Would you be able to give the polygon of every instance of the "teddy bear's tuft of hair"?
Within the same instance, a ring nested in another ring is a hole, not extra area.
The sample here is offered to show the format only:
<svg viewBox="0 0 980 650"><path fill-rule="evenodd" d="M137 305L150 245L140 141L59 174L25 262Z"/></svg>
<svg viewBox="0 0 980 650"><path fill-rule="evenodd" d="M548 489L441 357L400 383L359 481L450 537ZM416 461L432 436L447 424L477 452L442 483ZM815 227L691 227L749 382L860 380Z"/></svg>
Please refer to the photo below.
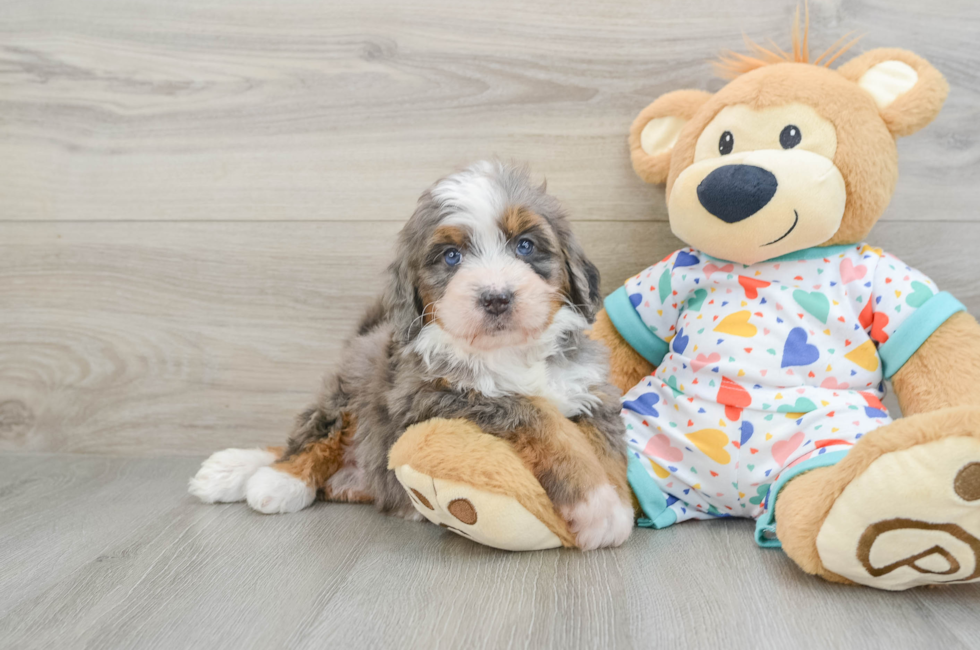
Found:
<svg viewBox="0 0 980 650"><path fill-rule="evenodd" d="M719 77L730 80L748 72L770 65L787 62L804 63L828 67L861 39L860 35L848 41L853 32L847 33L821 54L811 61L808 44L809 17L808 6L806 4L805 19L801 37L799 6L797 8L792 29L792 52L785 51L769 39L771 49L757 43L743 35L747 47L750 53L748 55L730 51L723 53L713 65L715 73Z"/></svg>

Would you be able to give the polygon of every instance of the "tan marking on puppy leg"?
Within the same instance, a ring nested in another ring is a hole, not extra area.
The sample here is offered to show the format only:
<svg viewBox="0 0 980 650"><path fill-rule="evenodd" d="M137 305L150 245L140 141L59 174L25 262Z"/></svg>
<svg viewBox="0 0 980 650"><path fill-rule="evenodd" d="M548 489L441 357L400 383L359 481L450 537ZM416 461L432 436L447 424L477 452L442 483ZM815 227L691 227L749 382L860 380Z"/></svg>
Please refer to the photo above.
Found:
<svg viewBox="0 0 980 650"><path fill-rule="evenodd" d="M561 414L553 404L541 398L532 398L541 416L533 428L516 431L508 437L517 452L535 475L568 525L570 532L575 535L576 545L583 550L620 545L629 535L634 523L634 510L624 488L612 485L595 449L583 431L573 422Z"/></svg>
<svg viewBox="0 0 980 650"><path fill-rule="evenodd" d="M555 406L543 398L531 398L541 415L538 425L531 429L519 429L508 436L517 452L553 498L559 498L558 506L568 505L582 499L591 489L606 483L605 471L589 442L576 425L559 412Z"/></svg>
<svg viewBox="0 0 980 650"><path fill-rule="evenodd" d="M356 427L356 418L345 413L340 431L332 435L307 444L300 452L275 463L271 468L295 477L312 487L319 489L323 488L327 480L343 466L345 451Z"/></svg>
<svg viewBox="0 0 980 650"><path fill-rule="evenodd" d="M624 503L631 501L632 490L628 487L627 472L627 462L625 457L612 451L604 434L588 422L582 422L577 425L591 446L604 470L609 481L616 489Z"/></svg>
<svg viewBox="0 0 980 650"><path fill-rule="evenodd" d="M368 492L350 487L346 489L335 490L330 481L332 474L325 479L322 485L321 494L323 500L350 503L372 503L374 499L373 495ZM342 463L336 471L343 469L353 462L353 448L357 424L357 418L344 413L344 420L339 435Z"/></svg>

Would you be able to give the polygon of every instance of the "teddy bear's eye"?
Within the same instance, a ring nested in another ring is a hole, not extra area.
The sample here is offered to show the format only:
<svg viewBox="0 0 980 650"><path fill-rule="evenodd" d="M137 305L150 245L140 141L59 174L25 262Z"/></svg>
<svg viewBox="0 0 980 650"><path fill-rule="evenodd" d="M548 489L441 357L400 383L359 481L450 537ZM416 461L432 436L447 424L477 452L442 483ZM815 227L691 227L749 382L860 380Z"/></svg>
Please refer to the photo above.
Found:
<svg viewBox="0 0 980 650"><path fill-rule="evenodd" d="M734 144L734 137L730 131L725 131L720 138L718 148L721 155L726 155L732 152Z"/></svg>
<svg viewBox="0 0 980 650"><path fill-rule="evenodd" d="M785 149L790 149L796 147L801 141L801 133L798 127L794 125L786 125L780 133L780 144Z"/></svg>

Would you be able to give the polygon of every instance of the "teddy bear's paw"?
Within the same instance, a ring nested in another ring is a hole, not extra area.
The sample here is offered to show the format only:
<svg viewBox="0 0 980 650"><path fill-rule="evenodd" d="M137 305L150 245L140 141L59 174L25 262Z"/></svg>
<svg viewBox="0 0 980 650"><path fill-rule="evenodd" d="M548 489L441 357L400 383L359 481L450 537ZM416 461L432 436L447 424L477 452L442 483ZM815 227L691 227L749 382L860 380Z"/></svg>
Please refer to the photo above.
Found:
<svg viewBox="0 0 980 650"><path fill-rule="evenodd" d="M573 505L562 508L562 515L568 523L569 529L575 537L577 545L583 550L591 550L604 547L613 547L621 545L629 536L634 526L634 512L632 506L623 502L612 485L606 484L593 489L583 500Z"/></svg>
<svg viewBox="0 0 980 650"><path fill-rule="evenodd" d="M461 536L487 546L512 551L538 550L563 546L561 540L543 523L512 497L481 490L470 485L448 480L435 478L418 471L406 464L395 467L396 477L406 490L416 510L428 520Z"/></svg>
<svg viewBox="0 0 980 650"><path fill-rule="evenodd" d="M861 584L887 590L902 590L921 585L980 581L980 438L960 436L946 438L883 454L847 485L835 501L818 534L816 544L822 563L830 571Z"/></svg>
<svg viewBox="0 0 980 650"><path fill-rule="evenodd" d="M297 512L312 504L316 496L316 489L300 479L288 473L278 470L274 467L262 467L251 476L246 485L246 500L252 509L265 514L280 514Z"/></svg>
<svg viewBox="0 0 980 650"><path fill-rule="evenodd" d="M277 457L274 453L264 449L241 449L231 448L213 453L202 465L198 472L190 481L188 487L189 493L206 503L225 503L245 500L247 482L258 470L275 462Z"/></svg>

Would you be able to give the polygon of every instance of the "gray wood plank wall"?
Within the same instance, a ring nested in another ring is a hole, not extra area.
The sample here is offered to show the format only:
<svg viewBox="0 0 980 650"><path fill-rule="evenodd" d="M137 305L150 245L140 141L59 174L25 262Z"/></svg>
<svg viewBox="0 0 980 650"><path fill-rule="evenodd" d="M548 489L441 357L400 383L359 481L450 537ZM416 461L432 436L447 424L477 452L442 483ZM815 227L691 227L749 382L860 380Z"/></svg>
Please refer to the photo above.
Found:
<svg viewBox="0 0 980 650"><path fill-rule="evenodd" d="M465 0L364 0L357 2L226 0L8 0L0 5L0 451L196 455L233 444L277 443L336 356L358 313L377 291L394 235L427 184L467 162L493 154L526 161L566 204L588 251L600 266L606 291L679 245L666 224L663 190L642 184L630 170L624 136L635 113L661 93L684 87L718 89L707 62L723 48L741 49L741 33L787 45L795 2L779 0L562 0L486 2ZM901 180L892 204L870 239L923 270L980 314L980 259L970 253L980 241L976 196L980 167L980 48L980 4L970 0L932 2L871 0L811 1L811 42L817 51L851 30L867 34L855 51L897 44L922 54L947 75L953 91L941 117L925 131L900 142Z"/></svg>

